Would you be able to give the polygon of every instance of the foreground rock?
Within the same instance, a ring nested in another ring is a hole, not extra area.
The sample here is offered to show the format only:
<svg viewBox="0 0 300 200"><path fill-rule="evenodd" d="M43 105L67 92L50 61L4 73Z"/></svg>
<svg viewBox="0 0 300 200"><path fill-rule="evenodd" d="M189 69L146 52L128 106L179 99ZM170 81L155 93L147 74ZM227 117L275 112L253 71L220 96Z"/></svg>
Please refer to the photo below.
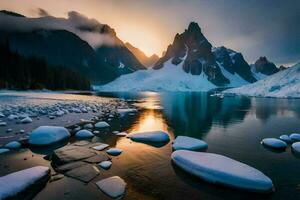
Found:
<svg viewBox="0 0 300 200"><path fill-rule="evenodd" d="M190 137L184 136L178 136L173 142L173 149L176 150L204 150L208 148L208 147L207 143L202 140Z"/></svg>
<svg viewBox="0 0 300 200"><path fill-rule="evenodd" d="M189 173L205 180L209 182L247 190L251 191L267 193L271 192L273 189L273 184L271 179L258 170L252 167L240 162L224 156L216 154L210 153L196 152L184 150L179 150L172 153L172 159L176 165L185 171Z"/></svg>
<svg viewBox="0 0 300 200"><path fill-rule="evenodd" d="M149 132L143 132L133 133L128 136L131 140L138 142L146 142L161 143L168 142L170 140L169 136L166 132L162 131L151 131Z"/></svg>
<svg viewBox="0 0 300 200"><path fill-rule="evenodd" d="M53 144L64 140L69 138L70 137L70 133L69 132L66 128L57 126L41 126L34 130L33 130L29 137L29 144L32 145L41 146L45 146Z"/></svg>
<svg viewBox="0 0 300 200"><path fill-rule="evenodd" d="M125 181L118 176L112 176L114 177L107 178L100 181L96 182L96 184L102 192L103 192L109 196L113 198L117 198L123 196L125 192L126 186L126 185Z"/></svg>
<svg viewBox="0 0 300 200"><path fill-rule="evenodd" d="M292 150L297 153L300 154L300 142L296 142L292 144Z"/></svg>
<svg viewBox="0 0 300 200"><path fill-rule="evenodd" d="M270 148L282 150L286 148L287 146L287 145L284 141L274 138L266 138L262 140L262 144L265 145L265 146Z"/></svg>
<svg viewBox="0 0 300 200"><path fill-rule="evenodd" d="M37 193L43 188L50 176L50 170L48 167L40 166L36 166L38 167L34 167L16 172L0 177L0 199L32 199L35 195Z"/></svg>

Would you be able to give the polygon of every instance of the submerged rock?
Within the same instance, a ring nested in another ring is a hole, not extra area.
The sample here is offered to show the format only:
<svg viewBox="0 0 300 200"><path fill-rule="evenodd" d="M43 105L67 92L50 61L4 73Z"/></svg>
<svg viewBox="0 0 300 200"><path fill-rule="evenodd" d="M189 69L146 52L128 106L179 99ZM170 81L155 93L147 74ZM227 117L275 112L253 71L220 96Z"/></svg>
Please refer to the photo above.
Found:
<svg viewBox="0 0 300 200"><path fill-rule="evenodd" d="M111 167L112 163L111 161L103 161L98 164L101 168L108 170L106 169L109 169Z"/></svg>
<svg viewBox="0 0 300 200"><path fill-rule="evenodd" d="M29 143L30 145L45 146L53 144L64 140L70 137L70 133L69 132L66 128L57 126L41 126L34 130L33 130L29 137Z"/></svg>
<svg viewBox="0 0 300 200"><path fill-rule="evenodd" d="M116 148L110 148L110 149L106 151L109 155L116 156L120 155L123 151L123 150Z"/></svg>
<svg viewBox="0 0 300 200"><path fill-rule="evenodd" d="M115 176L101 180L97 182L96 183L96 184L102 192L103 192L107 195L113 198L117 198L123 196L125 192L126 188L126 182L118 176Z"/></svg>
<svg viewBox="0 0 300 200"><path fill-rule="evenodd" d="M20 145L22 144L17 141L13 141L8 143L5 145L5 148L12 149L17 149L21 148L22 145Z"/></svg>
<svg viewBox="0 0 300 200"><path fill-rule="evenodd" d="M23 170L12 173L5 176L0 177L0 199L32 199L35 195L38 192L43 188L49 178L50 174L50 170L48 167L40 166L36 166L38 167L34 167L27 169Z"/></svg>
<svg viewBox="0 0 300 200"><path fill-rule="evenodd" d="M287 144L283 141L276 138L267 138L263 139L261 143L267 147L277 149L285 149L287 146Z"/></svg>
<svg viewBox="0 0 300 200"><path fill-rule="evenodd" d="M149 132L143 132L133 133L128 136L131 140L138 142L146 142L161 143L168 142L170 140L169 136L166 132L162 131L151 131Z"/></svg>
<svg viewBox="0 0 300 200"><path fill-rule="evenodd" d="M184 150L179 150L172 153L172 159L176 165L185 171L200 178L209 182L214 183L220 184L228 186L252 191L265 193L272 192L273 188L273 184L271 179L258 170L252 167L245 164L222 155L211 153L196 152L192 151Z"/></svg>
<svg viewBox="0 0 300 200"><path fill-rule="evenodd" d="M103 128L107 128L111 126L107 123L108 122L102 121L100 122L99 122L95 124L95 128L99 128L97 129Z"/></svg>
<svg viewBox="0 0 300 200"><path fill-rule="evenodd" d="M94 166L90 164L87 164L73 169L67 172L66 173L65 175L76 179L81 181L87 183L89 182L99 174L99 170Z"/></svg>
<svg viewBox="0 0 300 200"><path fill-rule="evenodd" d="M95 135L91 132L87 130L81 130L77 132L75 136L76 138L81 139L90 138L94 136Z"/></svg>
<svg viewBox="0 0 300 200"><path fill-rule="evenodd" d="M202 140L190 137L184 136L178 136L173 142L173 149L176 150L181 150L179 149L186 150L204 150L208 148L208 147L207 143Z"/></svg>

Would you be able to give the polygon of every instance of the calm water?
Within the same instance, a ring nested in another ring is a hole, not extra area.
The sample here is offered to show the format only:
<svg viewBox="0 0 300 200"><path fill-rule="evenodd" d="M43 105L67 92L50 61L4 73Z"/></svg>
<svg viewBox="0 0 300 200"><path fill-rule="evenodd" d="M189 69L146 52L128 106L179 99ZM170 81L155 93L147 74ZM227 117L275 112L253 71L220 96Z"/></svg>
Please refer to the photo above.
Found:
<svg viewBox="0 0 300 200"><path fill-rule="evenodd" d="M144 109L135 121L129 126L128 131L167 130L173 138L179 135L185 135L205 140L209 146L207 151L228 156L259 169L273 180L276 190L274 194L265 196L248 193L210 184L194 178L176 168L170 161L171 143L161 148L150 147L149 145L133 143L126 139L118 140L116 145L129 153L121 161L126 168L123 173L136 185L138 192L145 192L147 197L166 199L239 199L243 198L250 199L258 198L265 199L300 199L300 160L292 154L290 147L285 152L273 152L263 147L259 142L266 137L278 137L282 134L289 134L295 132L300 132L300 100L262 98L228 97L223 98L212 97L207 93L134 93L101 93L100 96L111 96L130 100Z"/></svg>
<svg viewBox="0 0 300 200"><path fill-rule="evenodd" d="M87 185L68 177L48 184L34 199L40 200L67 199L73 200L82 199L109 199L95 186L94 182L106 177L117 175L123 178L127 183L127 190L124 199L173 199L177 200L187 199L191 200L202 199L300 199L300 159L293 155L290 148L283 152L273 152L263 147L259 142L266 137L278 137L282 134L289 134L295 132L300 132L300 100L284 99L229 97L222 98L212 97L207 93L148 93L98 93L99 96L122 98L141 108L139 114L109 121L113 130L125 131L129 132L138 131L165 130L170 134L172 140L179 135L184 135L202 139L208 143L208 152L219 153L245 163L260 170L273 180L276 191L270 195L261 195L228 188L207 183L184 172L173 165L170 158L172 151L171 142L159 148L145 144L133 142L126 138L121 138L111 135L93 138L93 141L105 142L124 150L121 155L112 158L113 166L108 170L101 170L100 175ZM50 162L43 159L44 155L40 155L34 151L26 150L12 155L0 156L0 171L1 175L14 171L37 165L47 165L51 167Z"/></svg>

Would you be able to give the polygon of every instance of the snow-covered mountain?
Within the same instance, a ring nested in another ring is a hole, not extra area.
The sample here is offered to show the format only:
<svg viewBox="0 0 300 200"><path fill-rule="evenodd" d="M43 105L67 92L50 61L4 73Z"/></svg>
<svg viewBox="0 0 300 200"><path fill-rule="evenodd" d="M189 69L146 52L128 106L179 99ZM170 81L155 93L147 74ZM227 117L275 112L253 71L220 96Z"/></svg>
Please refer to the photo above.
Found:
<svg viewBox="0 0 300 200"><path fill-rule="evenodd" d="M239 53L225 47L212 48L212 46L202 33L200 28L197 23L192 22L184 32L176 35L172 44L168 46L166 53L157 62L152 69L149 70L137 71L131 74L124 75L112 82L100 87L95 87L100 90L113 91L151 90L152 91L205 91L220 87L237 87L257 81L249 65L244 59L241 53Z"/></svg>
<svg viewBox="0 0 300 200"><path fill-rule="evenodd" d="M250 96L269 97L279 97L284 98L295 97L300 98L300 63L299 63L285 70L279 72L254 83L237 88L231 89L224 91L225 94L234 94Z"/></svg>

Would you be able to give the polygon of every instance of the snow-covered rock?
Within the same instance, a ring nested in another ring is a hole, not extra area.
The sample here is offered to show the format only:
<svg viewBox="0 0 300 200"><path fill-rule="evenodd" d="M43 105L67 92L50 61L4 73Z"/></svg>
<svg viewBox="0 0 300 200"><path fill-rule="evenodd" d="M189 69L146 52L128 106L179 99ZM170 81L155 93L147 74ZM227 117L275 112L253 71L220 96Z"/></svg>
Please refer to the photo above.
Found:
<svg viewBox="0 0 300 200"><path fill-rule="evenodd" d="M9 119L7 120L11 120L9 121L14 120L20 118L16 115L12 114L10 114L7 118Z"/></svg>
<svg viewBox="0 0 300 200"><path fill-rule="evenodd" d="M110 146L107 144L103 144L105 143L92 147L94 149L100 151Z"/></svg>
<svg viewBox="0 0 300 200"><path fill-rule="evenodd" d="M292 144L292 148L294 152L295 150L295 152L300 154L300 142L296 142Z"/></svg>
<svg viewBox="0 0 300 200"><path fill-rule="evenodd" d="M5 153L11 151L9 149L5 148L0 148L0 154Z"/></svg>
<svg viewBox="0 0 300 200"><path fill-rule="evenodd" d="M101 180L97 182L96 183L100 190L109 196L113 198L122 197L120 196L124 195L126 187L126 182L118 176L115 176Z"/></svg>
<svg viewBox="0 0 300 200"><path fill-rule="evenodd" d="M207 149L208 146L207 143L202 140L186 136L178 136L173 142L173 149L176 150L203 150Z"/></svg>
<svg viewBox="0 0 300 200"><path fill-rule="evenodd" d="M148 142L161 143L166 142L170 140L168 133L167 133L163 131L151 131L147 132L140 132L132 133L127 137L134 141L139 142Z"/></svg>
<svg viewBox="0 0 300 200"><path fill-rule="evenodd" d="M33 145L42 146L46 145L50 145L57 142L64 140L70 137L70 133L69 132L66 128L57 126L41 126L34 130L33 130L29 137L29 144Z"/></svg>
<svg viewBox="0 0 300 200"><path fill-rule="evenodd" d="M33 120L29 117L27 117L23 119L22 118L21 123L25 123L23 124L27 123L31 123Z"/></svg>
<svg viewBox="0 0 300 200"><path fill-rule="evenodd" d="M111 161L103 161L98 164L101 168L105 169L109 169L111 167L112 163Z"/></svg>
<svg viewBox="0 0 300 200"><path fill-rule="evenodd" d="M254 83L237 88L231 89L224 91L225 94L234 94L250 96L268 97L289 98L300 98L300 63L299 63L285 70L276 73L268 77Z"/></svg>
<svg viewBox="0 0 300 200"><path fill-rule="evenodd" d="M99 122L95 124L95 128L99 128L97 129L103 128L107 128L111 126L106 122L102 121L100 122Z"/></svg>
<svg viewBox="0 0 300 200"><path fill-rule="evenodd" d="M79 139L90 138L94 136L94 134L93 133L89 131L84 129L85 130L82 130L78 131L75 135L75 137Z"/></svg>
<svg viewBox="0 0 300 200"><path fill-rule="evenodd" d="M13 141L8 143L5 145L5 148L12 149L17 149L21 148L22 145L17 141Z"/></svg>
<svg viewBox="0 0 300 200"><path fill-rule="evenodd" d="M278 138L280 139L288 144L292 143L292 139L287 135L282 135Z"/></svg>
<svg viewBox="0 0 300 200"><path fill-rule="evenodd" d="M38 167L34 167L27 169L23 170L12 173L5 176L0 177L0 199L12 199L17 195L22 192L26 191L28 189L34 184L43 179L48 177L50 173L50 169L48 167L40 166L36 166Z"/></svg>
<svg viewBox="0 0 300 200"><path fill-rule="evenodd" d="M300 134L296 133L294 133L289 136L290 137L292 141L296 142L300 141Z"/></svg>
<svg viewBox="0 0 300 200"><path fill-rule="evenodd" d="M185 171L200 178L209 182L214 183L220 184L236 188L259 192L271 192L273 189L273 184L271 179L258 170L252 167L240 162L224 156L212 153L207 153L190 151L186 150L179 150L172 153L172 159L176 165Z"/></svg>
<svg viewBox="0 0 300 200"><path fill-rule="evenodd" d="M286 142L283 141L279 139L275 138L267 138L263 139L261 143L266 146L270 148L279 149L285 149L287 146Z"/></svg>
<svg viewBox="0 0 300 200"><path fill-rule="evenodd" d="M120 155L123 151L122 149L116 148L111 148L106 151L109 155L116 156Z"/></svg>

